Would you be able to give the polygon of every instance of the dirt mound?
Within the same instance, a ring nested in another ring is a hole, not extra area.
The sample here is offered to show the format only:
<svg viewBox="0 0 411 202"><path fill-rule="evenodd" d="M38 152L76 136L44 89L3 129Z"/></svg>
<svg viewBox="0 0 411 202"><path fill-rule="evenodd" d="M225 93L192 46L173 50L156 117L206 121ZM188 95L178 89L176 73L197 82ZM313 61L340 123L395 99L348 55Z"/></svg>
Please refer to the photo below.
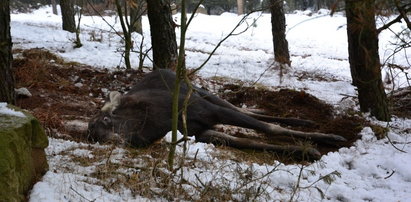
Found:
<svg viewBox="0 0 411 202"><path fill-rule="evenodd" d="M321 121L326 120L332 117L333 111L332 106L326 104L315 97L303 91L298 91L287 89L282 89L278 91L273 91L251 87L243 87L236 85L229 84L224 86L220 91L225 92L222 97L228 101L238 106L242 106L244 104L247 106L256 106L259 108L263 109L274 116L287 117L291 117L314 120L315 121Z"/></svg>
<svg viewBox="0 0 411 202"><path fill-rule="evenodd" d="M389 97L391 106L391 111L396 115L400 117L411 118L411 87L404 87L406 88L401 88L391 93Z"/></svg>
<svg viewBox="0 0 411 202"><path fill-rule="evenodd" d="M71 133L65 129L63 122L70 120L82 120L87 121L89 118L97 113L102 104L103 99L109 91L127 91L135 81L141 78L143 74L141 72L133 70L129 71L118 71L110 72L106 70L97 70L91 67L74 63L68 63L58 57L43 49L32 49L24 51L18 50L13 51L16 53L21 53L21 57L14 58L13 65L17 88L24 87L28 88L33 97L17 99L17 106L29 110L42 122L43 126L51 132L55 129L63 133ZM84 134L70 134L77 138L84 139Z"/></svg>
<svg viewBox="0 0 411 202"><path fill-rule="evenodd" d="M13 63L17 87L25 87L29 89L33 96L28 98L21 98L17 99L17 105L32 112L42 123L51 136L57 132L68 134L75 140L85 140L85 134L67 129L67 121L76 120L88 121L101 107L108 92L113 90L125 92L138 80L142 78L143 73L135 70L127 70L116 71L98 70L92 67L79 64L66 62L60 58L43 49L32 49L30 50L14 50L22 56L16 58ZM314 128L295 127L294 129L306 131L317 131L338 134L350 141L335 148L328 145L316 145L322 153L336 150L341 147L351 145L358 137L357 135L364 125L364 120L354 116L334 116L333 107L305 92L286 89L275 91L251 87L242 87L238 85L230 84L222 86L219 94L225 99L238 106L252 106L267 111L270 115L282 117L292 117L312 120L319 124ZM278 144L295 144L294 140L288 137L262 137L266 141Z"/></svg>
<svg viewBox="0 0 411 202"><path fill-rule="evenodd" d="M282 89L278 91L273 91L261 88L249 87L243 87L236 85L229 84L224 86L220 90L222 97L228 101L238 106L254 106L255 108L262 109L267 112L269 115L281 117L291 117L315 121L319 125L316 127L289 127L293 129L304 131L316 131L326 133L333 133L345 137L348 141L337 146L337 147L324 144L317 146L321 153L325 153L330 151L334 151L342 147L350 146L353 142L359 138L358 134L367 122L358 116L334 115L334 110L332 106L327 104L315 97L303 91L298 91L287 89ZM294 141L291 137L268 137L268 141L278 144L288 144Z"/></svg>

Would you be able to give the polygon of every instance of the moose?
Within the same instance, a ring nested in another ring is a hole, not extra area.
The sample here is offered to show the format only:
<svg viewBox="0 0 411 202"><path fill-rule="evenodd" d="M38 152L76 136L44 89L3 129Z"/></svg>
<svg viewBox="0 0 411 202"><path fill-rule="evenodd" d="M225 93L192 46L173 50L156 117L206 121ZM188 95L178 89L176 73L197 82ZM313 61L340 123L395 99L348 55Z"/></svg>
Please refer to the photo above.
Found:
<svg viewBox="0 0 411 202"><path fill-rule="evenodd" d="M112 141L125 143L133 147L145 147L161 139L171 130L172 104L172 93L175 83L176 75L173 71L162 69L147 74L126 93L110 92L109 97L99 114L89 121L88 136L90 140L102 142ZM292 145L274 145L251 139L247 137L240 138L214 130L217 124L231 125L255 130L268 135L282 135L305 139L316 142L331 144L347 141L342 137L337 135L314 132L303 132L284 128L274 123L293 125L312 126L314 122L302 119L273 117L265 114L260 110L252 110L237 107L226 101L199 87L193 85L187 108L186 124L188 136L194 136L197 142L211 143L218 145L224 145L240 149L247 149L277 152L288 152L300 155L307 154L310 159L318 159L321 155L315 148ZM189 92L189 86L183 82L180 86L179 105L181 109L184 100ZM183 127L180 113L178 130L182 131Z"/></svg>

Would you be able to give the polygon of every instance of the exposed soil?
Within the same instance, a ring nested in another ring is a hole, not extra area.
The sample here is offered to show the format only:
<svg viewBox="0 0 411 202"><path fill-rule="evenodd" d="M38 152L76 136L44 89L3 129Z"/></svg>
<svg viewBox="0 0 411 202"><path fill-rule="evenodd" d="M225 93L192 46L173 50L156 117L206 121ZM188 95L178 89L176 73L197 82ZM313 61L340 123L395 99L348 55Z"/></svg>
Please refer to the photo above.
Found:
<svg viewBox="0 0 411 202"><path fill-rule="evenodd" d="M86 134L69 128L66 123L72 120L80 120L86 122L101 108L104 98L108 92L113 90L125 92L137 81L143 77L144 73L134 70L122 70L116 71L98 70L92 67L79 64L66 62L45 50L41 49L32 49L28 50L14 50L16 55L13 64L17 87L26 87L32 93L32 97L18 97L17 106L29 110L38 118L51 136L58 134L68 134L67 138L71 138L80 141L85 141ZM359 138L358 134L366 122L357 116L335 115L333 107L305 92L286 89L278 91L272 91L267 89L251 87L242 87L238 85L220 83L213 80L214 84L221 85L219 95L230 102L238 106L244 105L263 109L273 116L302 118L315 121L319 127L294 127L294 129L306 131L317 131L338 134L349 140L348 142L337 146L323 145L317 145L318 149L323 153L336 150L341 147L348 146L354 141ZM264 140L278 144L295 144L293 139L285 137L263 137ZM202 79L202 83L209 81Z"/></svg>
<svg viewBox="0 0 411 202"><path fill-rule="evenodd" d="M229 84L223 86L223 91L231 90L229 92L224 94L222 97L228 101L238 106L242 106L244 104L247 106L254 106L259 109L263 109L270 115L280 117L297 118L315 121L317 125L316 127L289 127L293 129L303 131L316 131L326 133L333 133L345 137L348 141L335 146L325 144L317 145L317 147L321 153L326 153L330 151L334 151L341 147L346 147L352 145L353 142L359 138L358 134L367 123L365 120L357 116L335 115L333 107L323 102L317 98L303 91L298 91L287 89L282 89L278 91L272 91L265 89L260 89L253 87L243 87ZM269 137L268 140L277 144L289 144L294 140L290 137Z"/></svg>
<svg viewBox="0 0 411 202"><path fill-rule="evenodd" d="M409 87L401 88L399 89L390 94L389 99L391 107L391 111L396 115L400 117L411 118L411 86L407 86Z"/></svg>
<svg viewBox="0 0 411 202"><path fill-rule="evenodd" d="M87 121L98 112L102 105L107 92L115 90L122 92L127 91L135 81L142 78L143 73L135 70L127 70L111 72L104 70L97 70L91 67L75 63L68 63L45 50L42 49L14 50L15 53L21 53L21 57L14 58L13 65L15 73L16 87L27 87L33 96L26 98L18 97L17 102L17 106L31 111L41 122L48 131L50 136L58 132L71 135L75 139L84 141L86 133L79 134L74 131L67 130L64 123L71 120L78 120Z"/></svg>

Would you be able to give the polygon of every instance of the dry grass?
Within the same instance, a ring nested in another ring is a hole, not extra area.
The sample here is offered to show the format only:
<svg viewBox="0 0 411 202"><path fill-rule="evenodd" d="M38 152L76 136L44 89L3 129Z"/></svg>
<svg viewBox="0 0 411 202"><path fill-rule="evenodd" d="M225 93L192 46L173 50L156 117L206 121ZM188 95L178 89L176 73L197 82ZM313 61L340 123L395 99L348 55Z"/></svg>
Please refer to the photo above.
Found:
<svg viewBox="0 0 411 202"><path fill-rule="evenodd" d="M226 164L214 164L207 160L202 160L194 158L185 158L183 165L180 165L172 172L167 169L167 162L165 161L167 153L167 146L164 142L141 150L129 149L120 149L111 145L99 146L91 145L74 147L59 153L67 162L54 169L76 174L86 176L85 182L102 186L108 193L122 193L125 189L131 191L132 195L137 196L141 196L150 199L182 200L195 201L252 201L260 198L268 198L269 194L266 189L269 182L265 177L277 170L269 171L267 174L263 175L255 170L252 165L245 167L242 159L231 160L224 160L224 158L228 159L232 159L231 151L221 151L213 153L210 159L219 159L219 162L226 162ZM176 162L181 162L182 157L181 152L177 157ZM86 154L78 154L85 151L90 151ZM245 159L249 158L252 154L247 154ZM230 170L229 176L227 176L227 170ZM83 168L89 169L79 169L79 165Z"/></svg>
<svg viewBox="0 0 411 202"><path fill-rule="evenodd" d="M64 60L46 50L36 48L23 51L21 55L22 57L15 58L13 61L14 72L17 83L21 86L30 87L36 87L40 86L44 88L53 88L57 86L66 86L69 82L65 79L58 79L54 77L50 73L50 69L55 68L60 64L64 64ZM13 52L18 52L21 50L16 50ZM43 82L48 81L50 82Z"/></svg>
<svg viewBox="0 0 411 202"><path fill-rule="evenodd" d="M56 113L54 109L50 108L46 109L39 108L33 111L33 115L38 119L44 128L49 128L58 129L62 130L64 128L63 121L60 116Z"/></svg>

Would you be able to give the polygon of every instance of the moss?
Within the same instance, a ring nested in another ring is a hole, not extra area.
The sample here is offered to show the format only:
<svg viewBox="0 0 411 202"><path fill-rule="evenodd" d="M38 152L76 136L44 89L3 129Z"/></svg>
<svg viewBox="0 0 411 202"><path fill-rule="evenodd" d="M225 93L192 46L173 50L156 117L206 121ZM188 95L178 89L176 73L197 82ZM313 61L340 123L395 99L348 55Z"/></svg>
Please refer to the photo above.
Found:
<svg viewBox="0 0 411 202"><path fill-rule="evenodd" d="M39 150L44 154L44 148L48 146L48 139L38 121L31 115L23 111L22 111L27 117L19 117L1 114L0 115L0 175L2 176L0 179L0 201L19 201L23 200L25 194L38 176L47 170L48 166L45 160L45 155L39 155L43 158L33 160L33 151L35 149L37 154ZM20 111L18 108L9 105L8 107Z"/></svg>
<svg viewBox="0 0 411 202"><path fill-rule="evenodd" d="M389 128L376 125L370 125L371 128L377 138L377 139L381 139L386 137L388 132L389 132Z"/></svg>

